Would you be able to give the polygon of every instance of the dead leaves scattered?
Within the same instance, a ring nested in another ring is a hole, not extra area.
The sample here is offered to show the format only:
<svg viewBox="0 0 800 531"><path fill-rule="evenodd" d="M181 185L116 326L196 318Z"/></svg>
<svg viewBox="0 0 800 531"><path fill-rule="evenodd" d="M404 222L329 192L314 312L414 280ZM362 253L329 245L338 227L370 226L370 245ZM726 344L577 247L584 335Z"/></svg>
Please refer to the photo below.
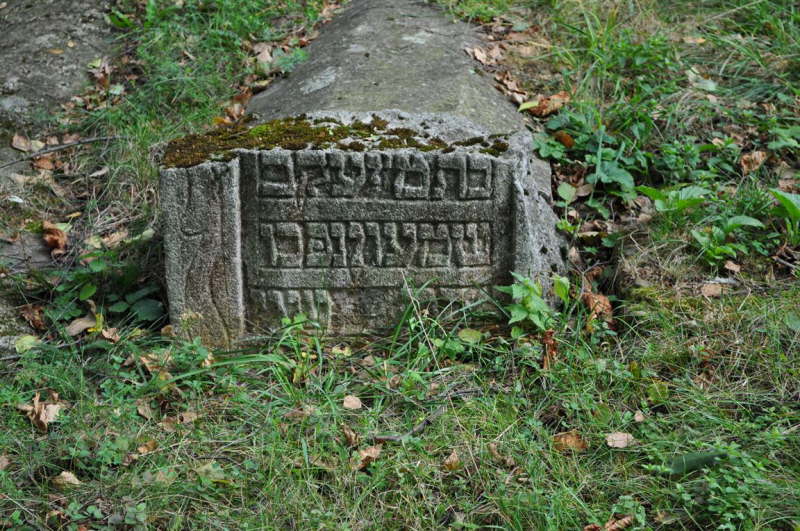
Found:
<svg viewBox="0 0 800 531"><path fill-rule="evenodd" d="M66 233L56 225L48 221L43 221L43 239L45 244L51 251L51 256L54 258L59 256L65 254L68 240Z"/></svg>
<svg viewBox="0 0 800 531"><path fill-rule="evenodd" d="M46 329L43 311L43 305L27 304L20 308L20 314L23 318L33 329L41 331Z"/></svg>
<svg viewBox="0 0 800 531"><path fill-rule="evenodd" d="M606 437L606 442L609 447L614 448L618 448L623 449L635 444L636 440L633 435L629 433L621 432L611 432Z"/></svg>
<svg viewBox="0 0 800 531"><path fill-rule="evenodd" d="M7 455L1 454L0 455L0 471L2 471L6 469L10 464L10 460Z"/></svg>
<svg viewBox="0 0 800 531"><path fill-rule="evenodd" d="M185 411L173 417L169 416L164 417L163 419L159 424L165 431L170 433L175 432L178 426L192 423L199 418L199 414L191 411Z"/></svg>
<svg viewBox="0 0 800 531"><path fill-rule="evenodd" d="M748 175L758 170L763 165L767 158L767 153L763 151L753 151L748 153L743 154L740 160L740 165L743 175Z"/></svg>
<svg viewBox="0 0 800 531"><path fill-rule="evenodd" d="M68 402L60 401L57 393L50 391L48 401L40 402L40 393L36 393L31 404L21 404L17 405L17 409L26 413L32 424L38 429L43 432L47 432L49 424L56 420L61 411L69 406Z"/></svg>
<svg viewBox="0 0 800 531"><path fill-rule="evenodd" d="M54 477L51 481L57 488L62 489L66 489L81 485L82 483L72 472L66 471L62 471L59 475Z"/></svg>
<svg viewBox="0 0 800 531"><path fill-rule="evenodd" d="M591 524L584 527L584 531L621 531L631 526L634 522L634 517L630 515L625 515L618 519L613 516L602 528L596 524Z"/></svg>
<svg viewBox="0 0 800 531"><path fill-rule="evenodd" d="M455 448L443 462L442 467L447 471L455 471L461 468L462 464L459 456Z"/></svg>
<svg viewBox="0 0 800 531"><path fill-rule="evenodd" d="M553 436L553 445L556 450L563 453L570 451L571 452L583 452L588 448L588 444L580 435L577 430L574 429L566 432L559 433Z"/></svg>
<svg viewBox="0 0 800 531"><path fill-rule="evenodd" d="M359 450L357 455L354 459L352 465L354 470L364 470L369 465L378 459L382 450L382 445L378 444L378 445L368 447L362 450Z"/></svg>
<svg viewBox="0 0 800 531"><path fill-rule="evenodd" d="M561 91L557 93L549 96L539 95L532 100L521 104L519 110L521 111L526 110L531 114L540 118L546 117L561 109L565 105L571 101L571 95L565 91Z"/></svg>
<svg viewBox="0 0 800 531"><path fill-rule="evenodd" d="M343 404L343 408L351 410L357 410L362 408L362 404L361 400L357 397L353 395L348 395L344 397Z"/></svg>
<svg viewBox="0 0 800 531"><path fill-rule="evenodd" d="M347 425L343 424L341 428L343 434L346 442L348 446L352 448L357 447L360 443L360 436L353 430Z"/></svg>
<svg viewBox="0 0 800 531"><path fill-rule="evenodd" d="M724 291L724 286L719 283L704 283L700 289L700 293L705 297L710 298L714 298L721 297Z"/></svg>

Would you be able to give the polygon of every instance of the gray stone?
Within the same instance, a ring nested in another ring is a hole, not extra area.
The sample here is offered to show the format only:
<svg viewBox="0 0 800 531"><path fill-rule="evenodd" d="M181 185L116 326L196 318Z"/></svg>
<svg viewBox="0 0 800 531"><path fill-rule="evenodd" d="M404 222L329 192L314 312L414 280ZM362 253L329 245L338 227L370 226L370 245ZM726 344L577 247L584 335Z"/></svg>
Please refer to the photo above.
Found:
<svg viewBox="0 0 800 531"><path fill-rule="evenodd" d="M334 119L345 124L386 120L385 133L359 139L364 151L345 150L350 141L301 149L237 150L229 162L205 162L189 168L167 168L162 171L161 187L170 317L188 335L202 337L208 344L229 346L245 333L279 328L281 317L305 313L332 336L379 332L396 324L411 295L424 286L423 295L466 303L484 297L481 290L510 281L510 270L546 281L563 267L563 244L555 232L556 219L551 210L549 167L532 156L530 132L523 131L500 138L488 138L488 131L460 117L428 113L410 114L398 110L375 113L323 112L309 114L309 120ZM397 128L414 131L419 142L437 137L450 146L432 150L379 146Z"/></svg>
<svg viewBox="0 0 800 531"><path fill-rule="evenodd" d="M436 7L417 0L354 0L326 26L308 48L309 60L298 65L286 78L277 80L268 89L252 98L248 110L265 120L324 110L366 111L397 109L412 113L426 112L445 113L466 117L493 133L507 133L523 129L526 125L521 115L493 86L491 75L482 71L482 67L464 52L464 48L481 45L474 28L445 15Z"/></svg>

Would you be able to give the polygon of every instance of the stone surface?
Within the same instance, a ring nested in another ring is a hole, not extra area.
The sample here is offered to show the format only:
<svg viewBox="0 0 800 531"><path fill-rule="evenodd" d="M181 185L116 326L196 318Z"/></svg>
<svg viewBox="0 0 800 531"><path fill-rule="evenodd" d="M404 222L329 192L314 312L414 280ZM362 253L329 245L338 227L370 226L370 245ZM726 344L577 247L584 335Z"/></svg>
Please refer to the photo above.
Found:
<svg viewBox="0 0 800 531"><path fill-rule="evenodd" d="M107 53L112 41L112 30L105 20L106 3L98 0L6 0L4 8L0 9L0 116L0 123L13 123L17 126L51 118L52 111L88 84L87 63Z"/></svg>
<svg viewBox="0 0 800 531"><path fill-rule="evenodd" d="M386 109L397 109L412 113L425 112L447 113L468 118L492 133L507 133L524 129L523 117L493 86L491 75L483 72L482 67L464 52L464 48L481 44L471 25L456 21L436 7L417 0L354 0L321 30L321 34L308 48L309 58L286 77L275 82L266 90L252 99L248 108L264 120L324 110L367 111Z"/></svg>
<svg viewBox="0 0 800 531"><path fill-rule="evenodd" d="M281 317L303 313L319 323L324 331L334 336L378 332L396 324L412 293L423 286L422 296L469 302L483 297L481 289L510 282L510 270L546 280L563 266L562 243L555 232L556 219L550 208L549 167L532 157L530 133L524 131L500 138L488 138L488 131L457 116L384 111L376 113L320 112L308 116L315 123L332 118L341 123L386 121L385 134L360 140L362 150L347 150L349 142L300 149L238 150L232 160L162 170L161 190L171 319L189 335L202 337L209 344L229 346L245 331L257 332L279 328ZM449 145L440 149L380 148L381 142L394 133L424 138L437 138Z"/></svg>

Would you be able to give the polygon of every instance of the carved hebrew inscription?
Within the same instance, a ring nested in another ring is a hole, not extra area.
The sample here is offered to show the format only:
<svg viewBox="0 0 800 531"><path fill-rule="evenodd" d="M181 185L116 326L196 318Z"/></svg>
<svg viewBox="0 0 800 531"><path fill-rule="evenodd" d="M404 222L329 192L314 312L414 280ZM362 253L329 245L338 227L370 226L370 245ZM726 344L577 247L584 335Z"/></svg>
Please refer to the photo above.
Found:
<svg viewBox="0 0 800 531"><path fill-rule="evenodd" d="M241 153L244 256L248 320L264 327L278 322L278 317L303 313L338 333L358 333L360 327L391 326L402 308L403 290L424 284L436 289L447 288L446 297L493 283L508 270L507 258L511 230L507 186L508 163L479 153L422 153L406 150L367 152L270 150Z"/></svg>

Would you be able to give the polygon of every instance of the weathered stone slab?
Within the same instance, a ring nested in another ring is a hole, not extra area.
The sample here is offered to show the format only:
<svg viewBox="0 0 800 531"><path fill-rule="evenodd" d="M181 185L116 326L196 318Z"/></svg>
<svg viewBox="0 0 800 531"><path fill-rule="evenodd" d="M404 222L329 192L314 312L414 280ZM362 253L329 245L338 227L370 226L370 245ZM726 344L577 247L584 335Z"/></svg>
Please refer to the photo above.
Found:
<svg viewBox="0 0 800 531"><path fill-rule="evenodd" d="M252 98L247 109L265 120L322 110L371 111L382 109L397 109L411 113L426 112L445 113L465 117L492 133L507 133L523 129L525 125L522 114L494 88L492 76L464 52L464 48L483 45L473 26L453 19L436 6L419 0L353 0L322 29L320 35L308 48L308 60L300 64L286 77L275 81L268 89Z"/></svg>
<svg viewBox="0 0 800 531"><path fill-rule="evenodd" d="M337 141L313 144L248 148L207 154L213 160L188 167L163 169L161 194L165 218L165 242L171 319L192 336L201 336L210 344L229 345L245 332L278 328L281 317L303 313L320 323L328 334L345 335L379 331L395 325L413 289L425 286L427 295L454 301L473 301L481 297L481 289L510 282L510 271L545 279L563 267L561 241L555 233L555 218L550 208L549 170L531 156L531 136L527 131L505 136L488 136L487 131L460 117L385 111L378 113L321 112L308 115L314 138L326 138L320 128ZM178 162L190 143L174 144L164 160ZM352 138L340 138L346 127L352 127Z"/></svg>

